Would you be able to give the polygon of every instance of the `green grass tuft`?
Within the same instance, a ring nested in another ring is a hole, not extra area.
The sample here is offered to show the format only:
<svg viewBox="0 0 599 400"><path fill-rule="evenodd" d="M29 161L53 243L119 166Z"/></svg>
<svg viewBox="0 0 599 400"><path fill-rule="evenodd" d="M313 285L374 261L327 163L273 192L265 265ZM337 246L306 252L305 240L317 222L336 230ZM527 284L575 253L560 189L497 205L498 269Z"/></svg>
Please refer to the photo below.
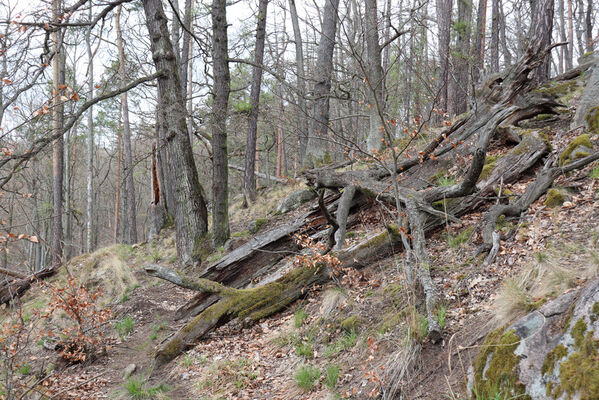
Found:
<svg viewBox="0 0 599 400"><path fill-rule="evenodd" d="M314 388L314 384L320 377L321 372L317 367L303 365L296 371L295 378L298 385L301 388L306 392L311 392Z"/></svg>
<svg viewBox="0 0 599 400"><path fill-rule="evenodd" d="M115 329L118 333L121 339L122 340L132 333L134 328L134 323L133 319L129 316L128 316L123 319L115 324Z"/></svg>

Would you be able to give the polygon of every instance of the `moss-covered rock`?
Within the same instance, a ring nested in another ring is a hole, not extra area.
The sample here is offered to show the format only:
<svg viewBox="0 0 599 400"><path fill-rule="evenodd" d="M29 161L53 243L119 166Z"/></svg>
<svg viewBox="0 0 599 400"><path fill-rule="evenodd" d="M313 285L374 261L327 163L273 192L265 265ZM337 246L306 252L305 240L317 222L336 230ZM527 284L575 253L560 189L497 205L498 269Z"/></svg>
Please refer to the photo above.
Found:
<svg viewBox="0 0 599 400"><path fill-rule="evenodd" d="M248 230L250 233L254 233L254 234L261 230L263 226L265 226L268 222L269 221L265 218L256 218L250 222L248 226Z"/></svg>
<svg viewBox="0 0 599 400"><path fill-rule="evenodd" d="M567 165L569 163L579 158L583 158L590 154L593 148L590 138L588 134L582 134L570 142L570 143L566 148L560 155L558 164L561 166Z"/></svg>
<svg viewBox="0 0 599 400"><path fill-rule="evenodd" d="M357 331L362 322L359 316L355 315L354 315L345 319L340 323L340 327L346 332Z"/></svg>
<svg viewBox="0 0 599 400"><path fill-rule="evenodd" d="M530 399L530 396L525 395L525 387L519 382L518 373L518 365L520 357L514 353L520 342L520 337L512 330L506 331L505 328L500 328L488 334L487 338L480 351L473 365L474 371L474 389L480 398L490 398L500 393L506 396L516 396L520 399Z"/></svg>
<svg viewBox="0 0 599 400"><path fill-rule="evenodd" d="M599 105L593 107L589 110L585 116L586 127L588 131L595 134L599 134Z"/></svg>
<svg viewBox="0 0 599 400"><path fill-rule="evenodd" d="M552 208L559 207L564 203L565 199L564 195L559 190L555 189L549 189L547 193L544 205L548 207L548 208Z"/></svg>

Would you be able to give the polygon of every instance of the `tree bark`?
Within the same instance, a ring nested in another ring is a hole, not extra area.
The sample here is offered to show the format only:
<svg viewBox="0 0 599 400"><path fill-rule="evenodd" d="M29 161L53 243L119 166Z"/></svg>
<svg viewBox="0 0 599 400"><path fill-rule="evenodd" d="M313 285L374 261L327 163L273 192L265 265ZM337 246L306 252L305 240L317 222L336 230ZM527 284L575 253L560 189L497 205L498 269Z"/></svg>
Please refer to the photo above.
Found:
<svg viewBox="0 0 599 400"><path fill-rule="evenodd" d="M454 54L455 78L451 80L452 98L453 114L458 115L466 112L468 103L468 98L470 74L470 64L469 60L470 56L470 46L472 6L469 0L458 0L458 18L456 22L457 38L456 50Z"/></svg>
<svg viewBox="0 0 599 400"><path fill-rule="evenodd" d="M202 239L207 232L207 210L192 153L186 123L186 115L185 102L182 95L180 78L174 50L169 35L166 16L160 0L144 0L143 4L146 17L146 21L151 41L152 56L157 70L163 72L158 79L159 103L161 107L159 121L163 126L170 153L170 176L174 179L175 195L175 219L177 250L180 262L185 266L201 263L200 254Z"/></svg>
<svg viewBox="0 0 599 400"><path fill-rule="evenodd" d="M300 162L304 159L308 138L308 110L306 102L306 88L304 63L303 42L300 29L295 0L289 0L290 10L290 14L294 35L296 62L296 75L297 89L298 93L297 98L299 111L297 115L297 119L299 140L299 158Z"/></svg>
<svg viewBox="0 0 599 400"><path fill-rule="evenodd" d="M322 24L322 32L317 52L317 60L314 73L314 81L313 94L314 98L310 123L309 137L307 143L306 153L303 162L303 166L310 168L331 161L331 156L328 150L329 146L327 141L329 121L329 114L331 81L333 65L333 58L337 25L339 0L326 0L324 10Z"/></svg>
<svg viewBox="0 0 599 400"><path fill-rule="evenodd" d="M573 9L572 0L568 0L568 42L566 56L567 54L566 61L566 70L569 70L573 68L573 54L574 46L573 23ZM589 4L590 2L593 0L589 0Z"/></svg>
<svg viewBox="0 0 599 400"><path fill-rule="evenodd" d="M378 151L382 149L383 145L382 139L384 139L381 128L385 123L384 115L385 111L385 107L383 95L384 90L383 85L383 75L381 54L381 50L379 42L378 27L377 0L365 0L365 31L367 52L366 73L366 86L369 102L368 115L369 113L369 128L366 143L366 147L368 152Z"/></svg>
<svg viewBox="0 0 599 400"><path fill-rule="evenodd" d="M587 5L585 19L585 26L586 48L586 52L590 52L594 51L595 45L595 38L593 38L593 0L588 0Z"/></svg>
<svg viewBox="0 0 599 400"><path fill-rule="evenodd" d="M477 15L477 25L474 43L473 55L475 62L474 62L472 75L473 75L474 84L478 84L484 74L484 56L485 42L486 22L487 0L479 0Z"/></svg>
<svg viewBox="0 0 599 400"><path fill-rule="evenodd" d="M450 51L450 29L452 21L452 8L453 0L436 0L436 11L438 28L439 52L439 69L437 89L437 97L436 106L441 114L438 114L437 119L440 121L439 115L448 111L449 107L448 98L449 63Z"/></svg>
<svg viewBox="0 0 599 400"><path fill-rule="evenodd" d="M257 141L257 129L259 110L259 103L263 70L259 66L263 64L264 57L265 37L267 10L269 0L260 0L259 3L257 28L256 29L256 40L254 54L254 61L256 65L253 67L252 78L252 83L250 95L250 108L248 118L248 130L245 155L244 194L247 201L254 202L256 199L256 178L255 174L256 164L256 154L255 150Z"/></svg>
<svg viewBox="0 0 599 400"><path fill-rule="evenodd" d="M93 243L92 238L94 215L93 193L94 183L93 169L94 157L94 130L93 107L90 107L87 113L87 188L86 197L87 201L86 214L86 248L87 252L93 252ZM88 90L91 99L93 97L95 88L94 85L93 54L91 44L91 28L86 31L85 39L88 62ZM88 19L92 20L92 8L90 4ZM117 185L120 185L120 176L117 180ZM120 158L118 161L120 167ZM120 131L119 133L119 141L120 139Z"/></svg>
<svg viewBox="0 0 599 400"><path fill-rule="evenodd" d="M499 24L500 20L499 7L499 0L492 0L491 27L490 59L490 72L493 74L499 72Z"/></svg>
<svg viewBox="0 0 599 400"><path fill-rule="evenodd" d="M230 87L230 75L228 63L228 46L226 12L226 0L214 0L212 4L212 25L213 86L214 95L211 119L212 123L213 179L212 234L213 242L215 247L223 245L230 235L228 215L228 165L227 142L227 126L226 122Z"/></svg>
<svg viewBox="0 0 599 400"><path fill-rule="evenodd" d="M63 211L63 187L64 145L63 136L61 135L53 142L53 227L52 250L52 263L54 270L62 264L63 258L63 245L62 241L63 237L62 217ZM52 114L54 134L61 132L63 128L64 108L63 101L60 99L61 87L64 83L64 58L62 46L62 35L60 30L57 30L52 33L52 40L55 54L53 58L53 84L52 88L53 106ZM61 12L59 0L53 0L52 5L53 19L59 24L59 17Z"/></svg>
<svg viewBox="0 0 599 400"><path fill-rule="evenodd" d="M551 42L551 38L553 26L554 6L554 0L536 0L534 3L534 12L532 12L532 19L529 31L530 44L529 45L529 51L533 51L540 52L550 47ZM534 83L540 83L549 78L550 68L550 53L547 53L539 65L534 71Z"/></svg>
<svg viewBox="0 0 599 400"><path fill-rule="evenodd" d="M128 233L126 243L132 244L137 242L136 202L134 178L134 168L132 155L131 131L130 127L128 105L128 96L126 91L121 94L121 98L123 125L123 139L125 158L125 164L124 168L126 181L128 208ZM122 5L119 5L115 16L115 20L117 36L117 42L119 57L119 74L122 87L126 86L127 79L126 76L126 62L120 20Z"/></svg>

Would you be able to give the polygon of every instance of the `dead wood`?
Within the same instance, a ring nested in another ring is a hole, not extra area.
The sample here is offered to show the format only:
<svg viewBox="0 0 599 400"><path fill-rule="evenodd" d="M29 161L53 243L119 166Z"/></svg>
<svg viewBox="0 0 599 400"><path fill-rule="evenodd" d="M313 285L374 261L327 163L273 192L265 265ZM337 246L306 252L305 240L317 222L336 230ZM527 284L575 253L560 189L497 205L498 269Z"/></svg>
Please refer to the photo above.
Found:
<svg viewBox="0 0 599 400"><path fill-rule="evenodd" d="M20 279L5 279L4 282L0 283L0 305L5 304L7 305L16 298L22 296L31 286L32 282L44 279L54 275L58 271L52 268L40 271L30 276Z"/></svg>
<svg viewBox="0 0 599 400"><path fill-rule="evenodd" d="M551 187L555 179L561 175L583 167L598 159L599 159L599 151L590 155L575 161L563 167L553 166L553 162L546 165L537 175L535 180L527 186L525 193L516 201L512 204L499 204L492 206L483 218L483 227L482 236L484 242L478 252L484 251L488 251L493 248L493 235L498 218L502 216L513 217L518 217L524 212Z"/></svg>
<svg viewBox="0 0 599 400"><path fill-rule="evenodd" d="M194 318L158 349L155 357L158 366L169 362L208 333L220 326L234 319L247 325L278 312L308 292L311 287L324 284L332 278L333 272L328 265L304 266L293 268L275 281L249 289L235 289L204 279L193 279L185 277L170 269L156 264L152 264L145 267L147 273L189 289L217 294L220 298ZM361 264L366 264L392 253L399 239L399 234L396 228L388 227L385 231L377 233L359 244L337 254L338 258L344 266L357 267Z"/></svg>

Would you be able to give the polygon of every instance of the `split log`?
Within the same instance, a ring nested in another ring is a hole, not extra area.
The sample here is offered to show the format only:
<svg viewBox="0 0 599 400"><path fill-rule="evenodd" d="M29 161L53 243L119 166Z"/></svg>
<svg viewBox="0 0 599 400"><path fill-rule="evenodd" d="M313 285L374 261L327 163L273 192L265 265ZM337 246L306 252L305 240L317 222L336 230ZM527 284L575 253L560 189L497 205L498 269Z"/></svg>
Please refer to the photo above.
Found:
<svg viewBox="0 0 599 400"><path fill-rule="evenodd" d="M234 319L245 325L250 324L282 310L294 301L306 294L311 287L324 284L332 278L334 272L326 265L295 267L274 282L249 289L237 289L228 287L206 279L192 279L180 276L177 272L159 265L152 264L145 267L147 273L186 288L216 295L221 299L207 308L182 328L157 350L155 357L158 366L169 362L208 333ZM376 234L359 244L337 254L337 256L345 267L359 267L386 256L397 250L399 235L396 227L389 227L384 231Z"/></svg>
<svg viewBox="0 0 599 400"><path fill-rule="evenodd" d="M280 225L270 230L255 236L246 243L227 254L217 261L209 265L199 273L198 277L215 281L234 288L242 288L263 276L265 271L269 271L279 262L286 257L297 253L299 249L293 237L294 234L311 234L322 230L327 221L320 213L318 207L298 217L292 222ZM197 315L217 300L215 296L204 293L200 293L176 311L176 320ZM335 210L339 196L335 194L322 199L331 212ZM355 197L353 206L359 206L365 204L365 199L361 197Z"/></svg>

